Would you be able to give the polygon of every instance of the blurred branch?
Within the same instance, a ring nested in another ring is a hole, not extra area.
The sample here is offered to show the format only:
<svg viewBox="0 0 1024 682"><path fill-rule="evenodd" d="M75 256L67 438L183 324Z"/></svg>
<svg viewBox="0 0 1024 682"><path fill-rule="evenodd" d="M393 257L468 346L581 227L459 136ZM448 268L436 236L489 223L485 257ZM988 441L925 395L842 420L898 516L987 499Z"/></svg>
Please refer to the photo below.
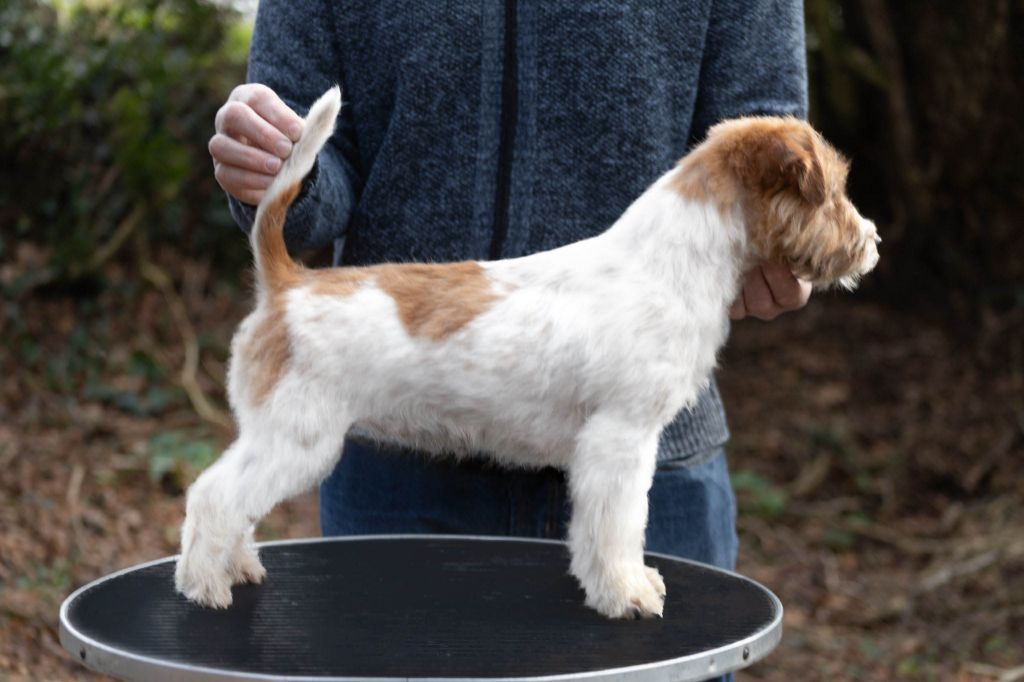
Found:
<svg viewBox="0 0 1024 682"><path fill-rule="evenodd" d="M146 211L143 205L139 204L119 223L116 229L109 239L95 250L92 257L82 266L72 266L70 273L73 279L95 271L101 267L116 254L135 230L145 216Z"/></svg>
<svg viewBox="0 0 1024 682"><path fill-rule="evenodd" d="M986 676L991 678L997 682L1018 682L1024 679L1024 665L1015 667L1011 669L1005 669L985 663L969 663L964 666L967 671L973 674Z"/></svg>
<svg viewBox="0 0 1024 682"><path fill-rule="evenodd" d="M947 563L922 577L917 591L920 593L932 591L941 587L958 578L976 573L998 562L1004 557L1004 553L996 547L963 561Z"/></svg>
<svg viewBox="0 0 1024 682"><path fill-rule="evenodd" d="M925 175L916 157L916 141L903 60L887 0L860 0L869 37L884 75L884 88L886 92L893 152L899 170L895 175L897 182L903 185L903 197L894 197L893 207L907 205L910 210L909 219L913 222L926 215L928 208L928 196L925 185ZM903 229L904 224L900 224L897 229Z"/></svg>
<svg viewBox="0 0 1024 682"><path fill-rule="evenodd" d="M232 429L233 423L226 413L211 403L197 380L197 371L199 367L200 351L197 335L189 319L184 303L175 290L170 276L145 255L145 249L140 240L139 259L140 276L163 294L180 335L184 346L185 361L179 376L179 382L189 399L196 413L203 419L226 429Z"/></svg>
<svg viewBox="0 0 1024 682"><path fill-rule="evenodd" d="M24 298L34 290L62 279L75 280L98 271L120 250L128 239L135 231L146 215L146 208L140 203L126 217L121 220L108 240L96 248L89 259L83 263L73 263L64 273L58 268L50 266L36 270L28 281L19 288L17 296Z"/></svg>

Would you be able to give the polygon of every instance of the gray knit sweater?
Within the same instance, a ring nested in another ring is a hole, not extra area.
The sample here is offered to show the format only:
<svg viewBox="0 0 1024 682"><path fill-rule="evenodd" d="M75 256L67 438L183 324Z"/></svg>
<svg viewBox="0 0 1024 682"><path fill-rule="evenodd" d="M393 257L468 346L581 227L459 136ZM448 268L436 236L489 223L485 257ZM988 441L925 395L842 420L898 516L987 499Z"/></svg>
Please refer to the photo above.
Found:
<svg viewBox="0 0 1024 682"><path fill-rule="evenodd" d="M341 83L345 104L337 131L289 216L285 236L291 248L319 248L333 241L336 264L512 258L590 237L606 229L639 194L720 119L754 113L806 115L806 75L802 0L436 0L332 2L328 0L261 0L248 64L250 81L267 84L300 113L331 84ZM713 382L694 409L682 412L663 434L659 459L677 459L705 452L727 441L728 431L717 387ZM232 213L244 229L252 225L253 208L231 200Z"/></svg>

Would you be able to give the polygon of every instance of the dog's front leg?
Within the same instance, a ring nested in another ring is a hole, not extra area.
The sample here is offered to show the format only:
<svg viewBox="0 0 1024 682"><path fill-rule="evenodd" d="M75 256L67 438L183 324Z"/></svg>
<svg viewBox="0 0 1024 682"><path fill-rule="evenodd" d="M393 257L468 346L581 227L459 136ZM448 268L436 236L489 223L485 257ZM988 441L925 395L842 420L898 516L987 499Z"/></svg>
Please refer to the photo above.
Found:
<svg viewBox="0 0 1024 682"><path fill-rule="evenodd" d="M598 413L592 416L578 437L576 453L568 471L572 503L572 516L569 529L569 543L572 556L571 571L586 592L586 604L604 615L614 618L662 616L665 587L658 570L643 565L644 536L648 509L647 494L653 480L658 440L658 430L639 429L622 419Z"/></svg>

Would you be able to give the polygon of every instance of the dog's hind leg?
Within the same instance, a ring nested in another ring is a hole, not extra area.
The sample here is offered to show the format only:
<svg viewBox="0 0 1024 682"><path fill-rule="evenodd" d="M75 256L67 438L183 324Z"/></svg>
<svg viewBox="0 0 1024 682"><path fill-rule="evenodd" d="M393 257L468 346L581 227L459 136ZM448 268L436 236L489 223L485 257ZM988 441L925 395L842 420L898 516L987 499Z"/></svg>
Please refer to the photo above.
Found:
<svg viewBox="0 0 1024 682"><path fill-rule="evenodd" d="M615 618L660 616L663 610L664 584L658 571L643 564L644 535L648 510L647 494L654 476L658 437L657 431L637 429L626 420L596 413L578 435L576 452L568 471L572 505L568 538L571 554L571 571L586 592L586 604L604 615Z"/></svg>
<svg viewBox="0 0 1024 682"><path fill-rule="evenodd" d="M253 526L279 502L309 489L329 473L340 455L342 442L348 423L332 414L330 427L315 435L310 429L283 428L272 419L256 427L257 432L244 432L219 460L199 477L188 492L186 518L182 531L182 552L176 568L175 579L177 589L189 599L203 605L223 608L231 604L231 584L239 582L260 582L265 574L253 545Z"/></svg>

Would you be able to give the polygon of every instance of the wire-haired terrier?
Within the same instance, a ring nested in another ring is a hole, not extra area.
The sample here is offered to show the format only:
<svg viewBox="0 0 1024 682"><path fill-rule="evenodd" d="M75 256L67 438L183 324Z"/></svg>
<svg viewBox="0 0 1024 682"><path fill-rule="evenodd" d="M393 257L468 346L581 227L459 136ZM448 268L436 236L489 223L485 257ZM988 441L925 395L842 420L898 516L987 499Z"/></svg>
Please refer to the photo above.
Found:
<svg viewBox="0 0 1024 682"><path fill-rule="evenodd" d="M257 277L257 305L233 338L228 391L239 431L237 439L189 490L176 578L177 589L196 603L228 607L233 582L259 582L266 576L253 543L253 525L279 502L311 488L336 466L346 434L457 456L484 454L510 467L556 466L566 471L573 509L568 534L572 572L586 592L586 604L609 617L662 615L665 585L656 569L644 565L644 533L660 432L680 410L693 405L708 381L727 333L729 306L738 294L743 273L761 261L778 261L818 287L834 285L850 288L878 262L876 227L861 216L845 195L847 164L808 124L793 118L741 118L716 125L702 143L644 192L607 231L593 238L526 257L497 261L306 269L288 257L282 234L286 213L333 130L341 95L334 87L312 106L301 138L258 207L252 237Z"/></svg>

